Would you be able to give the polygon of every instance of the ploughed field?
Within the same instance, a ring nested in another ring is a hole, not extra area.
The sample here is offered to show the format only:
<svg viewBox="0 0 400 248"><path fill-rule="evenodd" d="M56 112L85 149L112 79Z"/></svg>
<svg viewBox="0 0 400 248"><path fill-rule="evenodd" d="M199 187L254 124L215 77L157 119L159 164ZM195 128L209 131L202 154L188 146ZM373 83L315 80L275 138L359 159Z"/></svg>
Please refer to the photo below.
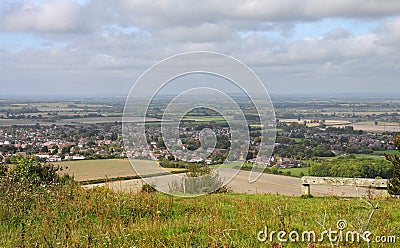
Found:
<svg viewBox="0 0 400 248"><path fill-rule="evenodd" d="M54 165L60 165L63 169L60 173L68 174L74 177L77 181L98 180L96 179L118 178L123 177L137 176L137 175L130 163L128 159L106 159L102 160L86 160L55 162ZM154 161L140 160L135 160L135 163L140 163L140 166L149 166L149 174L153 173L152 172L151 168L154 167ZM184 169L175 168L171 169L167 168L164 170L173 171L180 171Z"/></svg>

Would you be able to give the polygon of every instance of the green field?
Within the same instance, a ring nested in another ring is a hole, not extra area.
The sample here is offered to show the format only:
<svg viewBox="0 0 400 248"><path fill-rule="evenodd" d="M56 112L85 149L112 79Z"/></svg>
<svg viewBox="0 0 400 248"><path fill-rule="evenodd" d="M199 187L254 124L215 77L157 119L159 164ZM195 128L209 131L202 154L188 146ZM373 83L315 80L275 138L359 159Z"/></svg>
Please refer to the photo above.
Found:
<svg viewBox="0 0 400 248"><path fill-rule="evenodd" d="M375 156L376 155L378 155L391 154L389 155L399 154L399 151L397 150L388 150L384 151L374 151Z"/></svg>
<svg viewBox="0 0 400 248"><path fill-rule="evenodd" d="M291 176L300 177L302 172L304 176L308 176L309 174L309 167L305 167L303 168L296 168L280 169L280 172L281 170L284 174L288 171L290 171L291 175Z"/></svg>
<svg viewBox="0 0 400 248"><path fill-rule="evenodd" d="M310 166L323 163L325 161L332 161L336 160L350 157L356 159L382 159L382 161L385 159L378 155L382 155L384 152L381 153L377 152L373 154L375 155L369 154L354 154L346 155L331 157L318 157L317 160L307 159L301 161L304 163ZM395 153L393 149L393 153L389 152L389 154L396 154Z"/></svg>
<svg viewBox="0 0 400 248"><path fill-rule="evenodd" d="M332 157L317 157L321 160L325 160L329 161L344 157L351 156L357 159L362 158L371 158L373 159L378 157L378 156L370 154L351 154L347 155L344 155Z"/></svg>
<svg viewBox="0 0 400 248"><path fill-rule="evenodd" d="M299 143L305 139L303 138L290 138L293 140L297 142L298 143Z"/></svg>

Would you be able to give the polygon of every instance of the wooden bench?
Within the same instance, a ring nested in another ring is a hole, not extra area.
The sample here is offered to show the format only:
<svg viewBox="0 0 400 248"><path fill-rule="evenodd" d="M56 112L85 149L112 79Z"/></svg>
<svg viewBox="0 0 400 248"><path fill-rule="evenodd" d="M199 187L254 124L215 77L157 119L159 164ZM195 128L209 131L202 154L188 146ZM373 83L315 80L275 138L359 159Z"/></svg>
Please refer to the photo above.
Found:
<svg viewBox="0 0 400 248"><path fill-rule="evenodd" d="M351 186L358 187L373 188L379 191L381 197L389 197L388 190L388 179L375 179L353 178L327 177L302 176L302 185L301 187L303 195L311 195L310 185L321 185L344 186Z"/></svg>

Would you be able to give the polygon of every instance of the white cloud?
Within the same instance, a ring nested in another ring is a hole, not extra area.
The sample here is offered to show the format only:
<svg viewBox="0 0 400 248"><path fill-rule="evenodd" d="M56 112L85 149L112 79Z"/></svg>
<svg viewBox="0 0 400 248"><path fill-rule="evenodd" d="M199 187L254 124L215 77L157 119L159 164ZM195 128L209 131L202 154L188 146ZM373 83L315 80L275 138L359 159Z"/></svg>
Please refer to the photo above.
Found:
<svg viewBox="0 0 400 248"><path fill-rule="evenodd" d="M140 23L144 25L151 26L185 25L190 26L201 23L206 19L213 22L226 19L244 20L268 22L314 20L330 17L347 17L351 18L358 17L369 18L396 15L400 12L400 2L391 0L355 0L351 1L345 0L307 0L303 1L293 0L268 0L264 1L250 0L241 1L233 3L231 0L215 0L203 1L189 0L185 1L175 0L156 0L152 1L140 0L118 0L113 2L114 8L122 14L120 18L128 22L133 21L129 24L136 24ZM106 2L94 1L94 4L106 5Z"/></svg>
<svg viewBox="0 0 400 248"><path fill-rule="evenodd" d="M21 4L1 9L0 31L29 33L45 41L41 46L32 46L17 52L0 47L0 85L4 87L9 80L27 87L29 93L39 86L47 85L46 90L55 90L65 83L65 92L74 92L73 87L88 89L92 86L98 91L111 91L126 92L133 81L149 66L165 57L181 52L197 50L210 50L229 54L256 68L262 79L268 82L271 91L290 90L315 91L332 90L333 86L352 91L364 83L370 88L360 88L366 90L383 89L382 85L393 86L396 78L400 77L400 59L396 55L400 53L400 1L378 0L307 0L300 3L296 0L242 1L236 2L221 0L202 1L154 0L117 0L113 1L95 0L83 5L67 0L51 0L38 5ZM320 19L337 17L357 19L361 23L373 19L382 23L377 29L355 34L350 26L331 26L309 37L291 36L299 27L295 24L308 22L311 27ZM124 88L112 87L119 82ZM378 80L381 86L373 85Z"/></svg>
<svg viewBox="0 0 400 248"><path fill-rule="evenodd" d="M29 1L17 6L15 6L7 13L2 16L1 20L2 28L5 30L13 32L52 32L56 33L69 32L76 32L86 30L86 24L83 17L82 6L68 0L52 0L39 5L35 5Z"/></svg>
<svg viewBox="0 0 400 248"><path fill-rule="evenodd" d="M228 25L219 25L207 22L195 27L174 27L160 31L160 34L165 38L172 41L184 42L188 41L201 42L210 42L222 40L228 40L232 39L233 31Z"/></svg>
<svg viewBox="0 0 400 248"><path fill-rule="evenodd" d="M378 28L377 32L380 38L379 44L386 45L398 47L400 46L400 17L397 17L397 18L390 20L386 22L380 27Z"/></svg>

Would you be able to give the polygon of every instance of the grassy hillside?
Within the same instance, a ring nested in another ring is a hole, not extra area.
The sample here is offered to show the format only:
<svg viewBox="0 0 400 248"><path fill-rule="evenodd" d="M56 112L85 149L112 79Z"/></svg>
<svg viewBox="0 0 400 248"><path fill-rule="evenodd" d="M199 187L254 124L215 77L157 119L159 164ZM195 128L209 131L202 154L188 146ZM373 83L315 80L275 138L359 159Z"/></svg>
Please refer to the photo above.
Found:
<svg viewBox="0 0 400 248"><path fill-rule="evenodd" d="M393 240L400 236L400 199L377 199L373 200L331 197L321 198L307 198L272 195L215 194L192 198L174 197L160 193L151 193L147 192L135 194L111 191L103 186L87 190L67 176L59 176L57 167L39 162L31 158L17 158L15 166L0 165L0 247L332 247L325 234L325 242L312 242L307 239L296 243L279 241L277 233L284 230L287 234L280 238L288 239L288 233L301 235L305 232L315 232L317 241L326 230L338 231L338 222L349 224L341 232L358 231L363 234L366 230L372 233L371 240L375 240L378 235ZM267 226L269 234L273 231L272 241L260 242L258 236ZM337 243L338 247L367 247L366 243L362 241L354 243ZM372 247L399 247L396 243L374 243Z"/></svg>
<svg viewBox="0 0 400 248"><path fill-rule="evenodd" d="M22 198L17 202L10 202L11 197L1 197L0 202L0 247L271 247L282 247L277 243L262 243L257 240L257 233L266 226L271 230L284 230L288 232L295 230L299 232L312 230L319 234L324 230L316 221L322 222L326 210L326 219L325 228L337 230L336 221L343 219L347 221L350 231L361 227L361 222L367 220L371 209L367 203L359 199L329 198L315 198L305 199L298 197L291 197L272 195L217 194L194 198L177 198L158 193L143 193L137 194L115 193L105 188L87 190L74 186L66 186L48 194L39 194L26 201ZM400 200L396 199L381 200L368 229L375 235L400 236ZM283 247L307 247L308 243L288 243ZM341 247L367 247L365 243L348 244ZM373 247L397 247L396 244L373 244ZM325 243L310 247L330 247L329 242ZM371 202L376 205L378 200Z"/></svg>

